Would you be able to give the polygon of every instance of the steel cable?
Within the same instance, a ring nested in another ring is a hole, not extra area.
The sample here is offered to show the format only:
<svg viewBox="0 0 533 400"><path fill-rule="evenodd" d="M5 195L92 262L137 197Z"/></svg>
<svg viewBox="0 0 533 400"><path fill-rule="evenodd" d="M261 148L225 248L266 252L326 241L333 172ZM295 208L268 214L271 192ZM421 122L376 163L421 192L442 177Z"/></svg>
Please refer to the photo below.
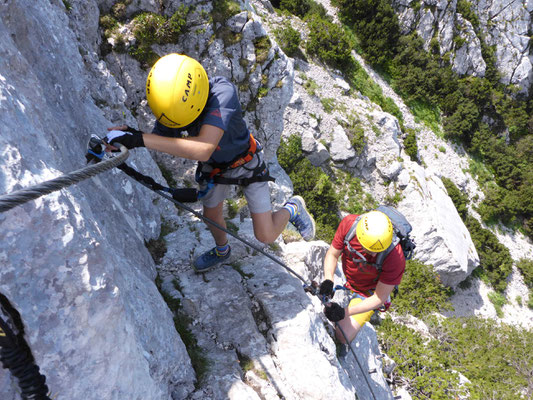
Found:
<svg viewBox="0 0 533 400"><path fill-rule="evenodd" d="M0 196L0 213L7 211L17 206L40 197L65 188L69 186L94 176L100 173L111 169L123 163L129 157L129 152L126 147L120 145L120 154L115 157L110 158L96 164L87 166L75 171L56 178L28 188L18 190L14 192Z"/></svg>

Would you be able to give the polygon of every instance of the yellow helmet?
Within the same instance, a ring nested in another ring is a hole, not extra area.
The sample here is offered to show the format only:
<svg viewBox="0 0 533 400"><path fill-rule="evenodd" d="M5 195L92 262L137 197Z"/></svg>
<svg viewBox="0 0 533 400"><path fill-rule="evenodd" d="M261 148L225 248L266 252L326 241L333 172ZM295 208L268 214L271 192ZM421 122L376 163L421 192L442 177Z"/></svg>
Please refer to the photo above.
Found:
<svg viewBox="0 0 533 400"><path fill-rule="evenodd" d="M147 77L146 86L146 93L149 106L159 122L170 128L177 128L184 127L192 122L200 115L206 104L209 90L209 84L206 71L198 61L184 55L173 53L162 57L155 63Z"/></svg>
<svg viewBox="0 0 533 400"><path fill-rule="evenodd" d="M387 249L391 245L393 236L393 226L388 216L380 211L370 211L370 212L363 214L359 220L356 227L356 233L359 243L367 250L373 252L381 252Z"/></svg>

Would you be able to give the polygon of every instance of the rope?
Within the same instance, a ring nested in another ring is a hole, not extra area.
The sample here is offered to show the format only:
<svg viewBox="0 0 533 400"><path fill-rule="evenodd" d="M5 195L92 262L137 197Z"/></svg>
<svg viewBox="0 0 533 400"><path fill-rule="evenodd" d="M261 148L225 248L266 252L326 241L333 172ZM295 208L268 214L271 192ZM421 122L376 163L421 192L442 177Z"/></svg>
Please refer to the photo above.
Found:
<svg viewBox="0 0 533 400"><path fill-rule="evenodd" d="M5 195L0 196L0 213L7 211L17 206L45 195L62 189L103 172L111 169L119 165L125 161L129 155L128 151L125 146L120 145L120 154L115 157L107 159L99 163L82 168L73 172L28 188L19 190Z"/></svg>
<svg viewBox="0 0 533 400"><path fill-rule="evenodd" d="M296 277L303 282L304 290L318 297L324 307L327 303L324 299L318 296L317 285L309 285L304 278L277 258L263 251L262 249L237 235L214 221L208 218L177 200L167 193L170 189L163 186L154 181L153 178L144 175L124 163L124 164L117 167L139 183L174 203L179 207L191 213L207 223L221 230L262 254L281 266ZM336 328L338 328L355 359L371 392L373 399L378 400L362 366L357 357L355 352L344 331L338 323L335 323Z"/></svg>
<svg viewBox="0 0 533 400"><path fill-rule="evenodd" d="M3 367L9 370L14 377L17 378L19 386L21 390L21 397L25 400L50 400L49 394L49 390L46 384L46 377L39 372L39 368L35 363L29 349L19 343L16 336L7 323L0 316L0 361Z"/></svg>

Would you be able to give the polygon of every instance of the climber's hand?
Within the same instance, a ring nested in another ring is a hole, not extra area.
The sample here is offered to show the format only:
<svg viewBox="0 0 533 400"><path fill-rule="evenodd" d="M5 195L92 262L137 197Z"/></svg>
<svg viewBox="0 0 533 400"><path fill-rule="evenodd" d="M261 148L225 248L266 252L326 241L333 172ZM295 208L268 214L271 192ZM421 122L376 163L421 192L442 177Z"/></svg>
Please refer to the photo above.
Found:
<svg viewBox="0 0 533 400"><path fill-rule="evenodd" d="M345 318L345 311L343 307L336 303L330 303L325 306L324 312L329 321L336 322L337 322Z"/></svg>
<svg viewBox="0 0 533 400"><path fill-rule="evenodd" d="M321 283L319 291L319 294L322 295L326 296L330 298L334 296L333 286L334 284L332 280L326 279Z"/></svg>
<svg viewBox="0 0 533 400"><path fill-rule="evenodd" d="M106 144L106 151L117 151L118 149L114 144L118 143L124 145L126 148L131 149L139 147L145 147L143 137L142 131L130 127L126 125L110 128L109 127L109 132L104 139L104 141Z"/></svg>

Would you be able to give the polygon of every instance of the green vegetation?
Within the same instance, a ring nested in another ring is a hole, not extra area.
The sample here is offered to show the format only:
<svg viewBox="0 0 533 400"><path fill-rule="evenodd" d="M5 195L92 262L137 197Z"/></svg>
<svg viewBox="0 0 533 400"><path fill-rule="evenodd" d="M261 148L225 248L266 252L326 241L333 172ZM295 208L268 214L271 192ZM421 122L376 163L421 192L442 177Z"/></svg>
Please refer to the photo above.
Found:
<svg viewBox="0 0 533 400"><path fill-rule="evenodd" d="M160 236L156 239L152 239L145 241L145 245L151 255L153 259L156 264L160 264L162 259L167 251L166 241L165 236L167 235L175 230L168 221L162 220L161 225Z"/></svg>
<svg viewBox="0 0 533 400"><path fill-rule="evenodd" d="M336 101L334 98L328 98L330 97L326 98L321 98L320 100L322 105L324 109L327 113L331 113L331 111L333 111L335 107Z"/></svg>
<svg viewBox="0 0 533 400"><path fill-rule="evenodd" d="M367 141L365 134L365 132L360 120L352 114L347 116L347 121L341 120L339 122L344 129L350 141L351 145L357 154L360 155L364 149Z"/></svg>
<svg viewBox="0 0 533 400"><path fill-rule="evenodd" d="M456 12L461 14L464 18L470 22L474 28L478 28L479 26L479 19L477 15L474 11L472 7L472 3L467 0L457 0Z"/></svg>
<svg viewBox="0 0 533 400"><path fill-rule="evenodd" d="M104 31L104 37L107 38L111 37L115 32L115 30L119 25L118 21L111 15L110 14L106 14L106 15L101 16L99 22L100 26Z"/></svg>
<svg viewBox="0 0 533 400"><path fill-rule="evenodd" d="M418 148L416 136L416 132L414 130L410 129L405 129L407 133L407 135L404 140L403 143L405 147L405 151L412 161L418 162Z"/></svg>
<svg viewBox="0 0 533 400"><path fill-rule="evenodd" d="M468 398L475 399L496 399L509 400L530 398L533 393L530 374L533 369L533 332L506 325L498 326L492 321L471 317L469 318L452 318L441 320L430 318L426 320L433 338L428 339L411 329L395 323L388 317L377 328L380 341L385 352L395 360L398 366L394 377L397 384L406 385L414 399L451 399L469 393ZM455 371L459 372L472 382L461 388L458 375Z"/></svg>
<svg viewBox="0 0 533 400"><path fill-rule="evenodd" d="M317 14L323 17L326 15L326 11L322 5L317 3L312 0L272 0L271 3L274 7L286 12L297 16L302 18L310 14Z"/></svg>
<svg viewBox="0 0 533 400"><path fill-rule="evenodd" d="M445 287L440 281L438 274L434 271L433 266L426 265L416 260L408 260L403 278L399 288L398 294L394 299L392 303L393 310L401 314L410 314L419 317L427 316L434 312L453 309L448 301L452 293L450 288Z"/></svg>
<svg viewBox="0 0 533 400"><path fill-rule="evenodd" d="M304 81L303 85L307 92L310 96L315 96L316 92L319 87L317 83L312 78L308 78L305 74L301 74L300 76Z"/></svg>
<svg viewBox="0 0 533 400"><path fill-rule="evenodd" d="M173 175L171 170L166 167L165 164L158 162L157 164L162 174L162 175L170 187L174 188L177 187L177 182Z"/></svg>
<svg viewBox="0 0 533 400"><path fill-rule="evenodd" d="M340 221L338 214L338 200L332 183L328 175L318 167L314 167L307 158L303 155L301 137L293 135L286 141L281 141L277 154L280 165L287 173L293 182L294 188L294 194L302 196L306 203L308 209L314 217L317 225L317 231L316 238L321 240L332 241L336 229Z"/></svg>
<svg viewBox="0 0 533 400"><path fill-rule="evenodd" d="M228 198L227 200L226 198L226 202L228 217L230 219L234 219L237 214L239 210L239 205L238 201L233 200L235 199Z"/></svg>
<svg viewBox="0 0 533 400"><path fill-rule="evenodd" d="M351 46L343 29L338 25L331 22L327 19L323 18L316 14L309 16L307 22L309 29L309 39L305 46L308 54L315 56L322 61L333 68L343 70L349 70L354 68L354 60L351 54Z"/></svg>
<svg viewBox="0 0 533 400"><path fill-rule="evenodd" d="M333 4L338 6L341 11L341 18L343 22L352 27L359 40L361 45L365 52L365 57L371 64L380 65L391 59L394 54L395 47L399 37L399 24L396 14L388 0L334 0Z"/></svg>
<svg viewBox="0 0 533 400"><path fill-rule="evenodd" d="M491 302L495 308L497 316L500 318L503 318L503 314L502 307L506 304L506 300L504 296L500 293L496 292L488 292L488 297Z"/></svg>
<svg viewBox="0 0 533 400"><path fill-rule="evenodd" d="M150 47L154 44L159 44L176 43L181 35L185 32L186 26L187 16L191 8L184 6L180 6L179 10L177 11L169 18L153 13L148 12L137 15L133 20L133 31L136 41L135 45L129 50L130 54L145 66L151 67L159 57Z"/></svg>
<svg viewBox="0 0 533 400"><path fill-rule="evenodd" d="M524 282L527 286L529 290L529 294L528 307L533 309L533 261L529 259L522 258L517 262L516 266L523 276Z"/></svg>
<svg viewBox="0 0 533 400"><path fill-rule="evenodd" d="M397 117L402 124L403 116L398 107L391 98L385 97L381 89L368 75L352 56L351 51L358 46L358 40L350 30L333 23L322 6L311 0L301 0L295 1L284 0L272 2L273 6L303 18L307 22L310 32L309 40L306 44L306 51L330 67L340 69L355 89L375 103L382 107L383 111L387 112Z"/></svg>
<svg viewBox="0 0 533 400"><path fill-rule="evenodd" d="M244 374L249 371L251 370L255 372L260 378L266 381L268 381L268 376L264 370L255 368L253 360L251 359L246 355L237 350L238 351L236 351L240 366Z"/></svg>
<svg viewBox="0 0 533 400"><path fill-rule="evenodd" d="M255 275L252 273L246 273L242 270L242 266L240 262L239 261L235 261L229 264L235 271L236 271L240 274L243 279L249 279L253 277Z"/></svg>
<svg viewBox="0 0 533 400"><path fill-rule="evenodd" d="M72 7L71 3L67 0L63 0L63 3L67 12L69 12L72 8Z"/></svg>
<svg viewBox="0 0 533 400"><path fill-rule="evenodd" d="M255 39L254 42L255 49L256 61L258 64L262 64L267 60L269 52L272 46L272 44L268 36L262 36L262 37Z"/></svg>
<svg viewBox="0 0 533 400"><path fill-rule="evenodd" d="M224 24L228 19L242 11L240 5L237 1L231 0L213 0L212 17L214 23L219 23Z"/></svg>
<svg viewBox="0 0 533 400"><path fill-rule="evenodd" d="M396 207L403 198L403 196L401 192L396 191L394 194L387 194L384 199L384 204L389 205Z"/></svg>
<svg viewBox="0 0 533 400"><path fill-rule="evenodd" d="M301 55L301 51L299 47L301 42L301 37L299 32L290 26L286 26L288 27L275 29L273 32L279 45L286 55L290 57L294 57L298 55Z"/></svg>
<svg viewBox="0 0 533 400"><path fill-rule="evenodd" d="M441 179L446 189L448 194L452 200L458 213L464 222L468 215L468 206L469 200L467 195L460 191L454 183L449 179L443 176Z"/></svg>

